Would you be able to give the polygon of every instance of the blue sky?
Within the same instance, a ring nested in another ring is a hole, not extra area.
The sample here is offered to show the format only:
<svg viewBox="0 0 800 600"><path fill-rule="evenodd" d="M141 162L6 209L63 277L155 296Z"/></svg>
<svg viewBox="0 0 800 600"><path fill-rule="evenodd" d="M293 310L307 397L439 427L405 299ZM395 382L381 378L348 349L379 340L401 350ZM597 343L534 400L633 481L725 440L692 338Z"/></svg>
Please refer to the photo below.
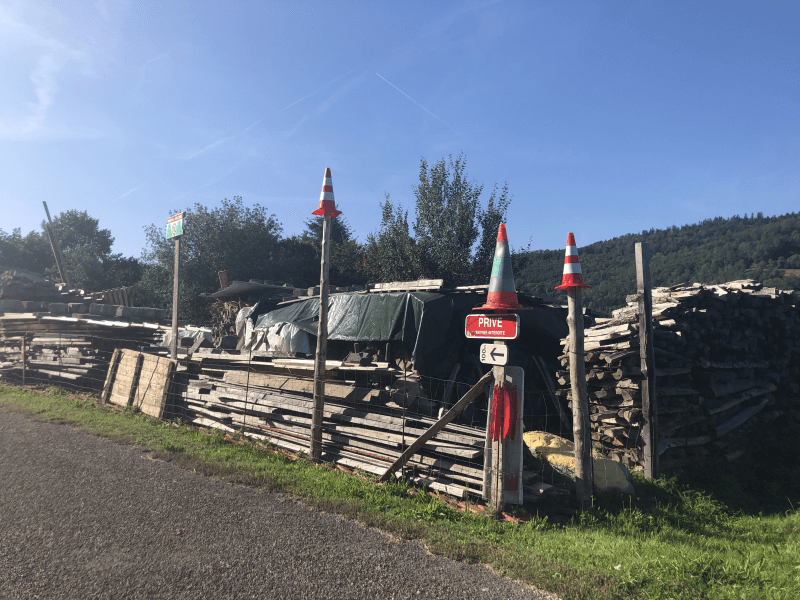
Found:
<svg viewBox="0 0 800 600"><path fill-rule="evenodd" d="M631 232L759 211L769 215L800 211L800 2L623 1L371 2L53 1L0 1L0 229L38 229L46 199L52 214L73 208L87 211L116 237L114 251L138 256L144 244L143 225L164 223L171 210L198 202L210 206L237 195L276 214L287 235L299 232L317 205L324 169L331 166L337 204L360 240L379 227L383 192L412 209L421 156L431 161L464 151L469 175L487 187L508 182L512 198L507 231L513 248L563 248L567 231L574 231L579 246Z"/></svg>

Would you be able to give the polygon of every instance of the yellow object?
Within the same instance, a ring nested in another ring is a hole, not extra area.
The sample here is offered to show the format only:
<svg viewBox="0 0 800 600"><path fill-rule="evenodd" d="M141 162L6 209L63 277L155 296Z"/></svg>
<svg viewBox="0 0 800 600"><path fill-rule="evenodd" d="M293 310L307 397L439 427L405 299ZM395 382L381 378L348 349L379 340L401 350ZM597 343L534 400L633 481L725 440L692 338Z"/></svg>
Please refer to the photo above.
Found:
<svg viewBox="0 0 800 600"><path fill-rule="evenodd" d="M560 470L567 469L574 475L575 465L573 442L554 434L538 431L530 431L523 434L523 439L528 448L550 464ZM595 487L602 492L615 490L634 495L635 491L630 473L623 464L603 457L599 452L593 450L593 479Z"/></svg>

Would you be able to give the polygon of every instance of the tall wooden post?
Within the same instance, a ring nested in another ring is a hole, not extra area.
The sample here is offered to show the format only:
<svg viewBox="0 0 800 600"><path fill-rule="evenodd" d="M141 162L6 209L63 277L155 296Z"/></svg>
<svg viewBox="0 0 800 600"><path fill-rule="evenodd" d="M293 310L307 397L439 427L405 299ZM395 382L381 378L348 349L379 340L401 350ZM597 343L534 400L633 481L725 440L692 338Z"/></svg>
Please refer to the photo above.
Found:
<svg viewBox="0 0 800 600"><path fill-rule="evenodd" d="M648 243L635 243L639 324L641 372L643 376L641 384L642 408L644 423L642 434L644 445L644 473L646 480L659 477L658 435L656 390L652 317L652 289L649 266L650 256L650 249Z"/></svg>
<svg viewBox="0 0 800 600"><path fill-rule="evenodd" d="M574 450L577 500L581 510L591 507L593 479L591 441L588 400L585 371L583 314L581 287L569 287L568 293L569 358L572 399Z"/></svg>
<svg viewBox="0 0 800 600"><path fill-rule="evenodd" d="M66 284L68 288L72 289L72 285L65 268L63 256L59 243L52 228L52 222L46 201L43 201L43 203L48 221L46 228L54 255L56 263L62 282Z"/></svg>
<svg viewBox="0 0 800 600"><path fill-rule="evenodd" d="M172 328L171 351L171 356L173 360L177 360L178 336L178 305L179 283L179 269L180 243L181 237L177 235L174 239L175 246L174 267L173 295L172 316Z"/></svg>
<svg viewBox="0 0 800 600"><path fill-rule="evenodd" d="M322 450L322 425L325 391L325 372L327 348L327 333L329 282L329 254L331 219L331 214L325 214L323 224L319 314L314 382L313 408L311 428L310 454L311 460L317 462L321 460Z"/></svg>

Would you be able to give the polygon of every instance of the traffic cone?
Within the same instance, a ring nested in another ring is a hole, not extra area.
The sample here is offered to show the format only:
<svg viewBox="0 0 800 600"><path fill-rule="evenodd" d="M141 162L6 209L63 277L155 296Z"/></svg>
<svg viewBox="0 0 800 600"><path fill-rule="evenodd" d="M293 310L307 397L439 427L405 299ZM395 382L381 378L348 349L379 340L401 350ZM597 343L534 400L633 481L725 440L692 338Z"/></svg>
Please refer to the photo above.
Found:
<svg viewBox="0 0 800 600"><path fill-rule="evenodd" d="M472 310L484 310L488 309L500 311L522 309L523 307L519 304L514 282L509 248L506 231L505 224L500 224L498 234L486 304L484 306L476 307Z"/></svg>
<svg viewBox="0 0 800 600"><path fill-rule="evenodd" d="M583 283L581 276L582 272L575 241L574 234L570 232L567 239L565 258L562 281L561 285L553 289L568 289L574 287L588 288L592 287Z"/></svg>
<svg viewBox="0 0 800 600"><path fill-rule="evenodd" d="M326 168L322 186L322 189L318 209L312 212L313 215L322 215L335 217L342 213L335 208L334 194L331 177L331 172L330 168Z"/></svg>

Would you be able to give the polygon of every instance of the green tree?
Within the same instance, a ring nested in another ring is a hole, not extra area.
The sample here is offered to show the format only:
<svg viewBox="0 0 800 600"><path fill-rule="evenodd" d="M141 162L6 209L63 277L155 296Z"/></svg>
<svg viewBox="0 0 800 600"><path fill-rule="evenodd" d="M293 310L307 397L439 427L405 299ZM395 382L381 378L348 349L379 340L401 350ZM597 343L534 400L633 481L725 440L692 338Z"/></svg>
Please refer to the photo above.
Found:
<svg viewBox="0 0 800 600"><path fill-rule="evenodd" d="M181 293L179 297L179 313L181 318L201 322L207 319L208 301L198 296L202 292L214 292L219 288L218 271L227 270L230 280L282 280L286 274L281 264L279 246L282 229L274 214L268 214L266 208L258 204L247 208L238 195L233 200L223 199L220 206L212 209L198 203L190 210L186 210L184 233L181 239ZM141 283L137 288L137 297L149 305L166 308L171 307L174 242L166 240L163 226L153 224L145 228L147 245L141 257L145 267Z"/></svg>
<svg viewBox="0 0 800 600"><path fill-rule="evenodd" d="M371 278L380 281L398 279L441 278L452 284L465 284L488 281L492 257L494 253L498 226L505 218L511 200L505 184L499 191L496 184L484 209L481 204L483 185L469 179L466 174L466 158L462 154L455 158L442 159L431 165L422 157L420 164L419 184L413 187L416 203L412 237L409 230L407 211L403 213L401 205L395 208L387 195L382 206L382 220L380 230L367 239L367 270Z"/></svg>
<svg viewBox="0 0 800 600"><path fill-rule="evenodd" d="M112 254L111 250L114 240L109 229L100 229L99 220L92 217L85 211L69 210L54 216L52 224L52 230L62 249L65 268L73 284L79 288L94 291L136 283L141 275L141 266L135 258L124 258L121 254ZM33 231L23 237L20 229L14 229L10 235L0 231L0 264L21 268L42 274L57 282L60 278L43 219L41 233Z"/></svg>

